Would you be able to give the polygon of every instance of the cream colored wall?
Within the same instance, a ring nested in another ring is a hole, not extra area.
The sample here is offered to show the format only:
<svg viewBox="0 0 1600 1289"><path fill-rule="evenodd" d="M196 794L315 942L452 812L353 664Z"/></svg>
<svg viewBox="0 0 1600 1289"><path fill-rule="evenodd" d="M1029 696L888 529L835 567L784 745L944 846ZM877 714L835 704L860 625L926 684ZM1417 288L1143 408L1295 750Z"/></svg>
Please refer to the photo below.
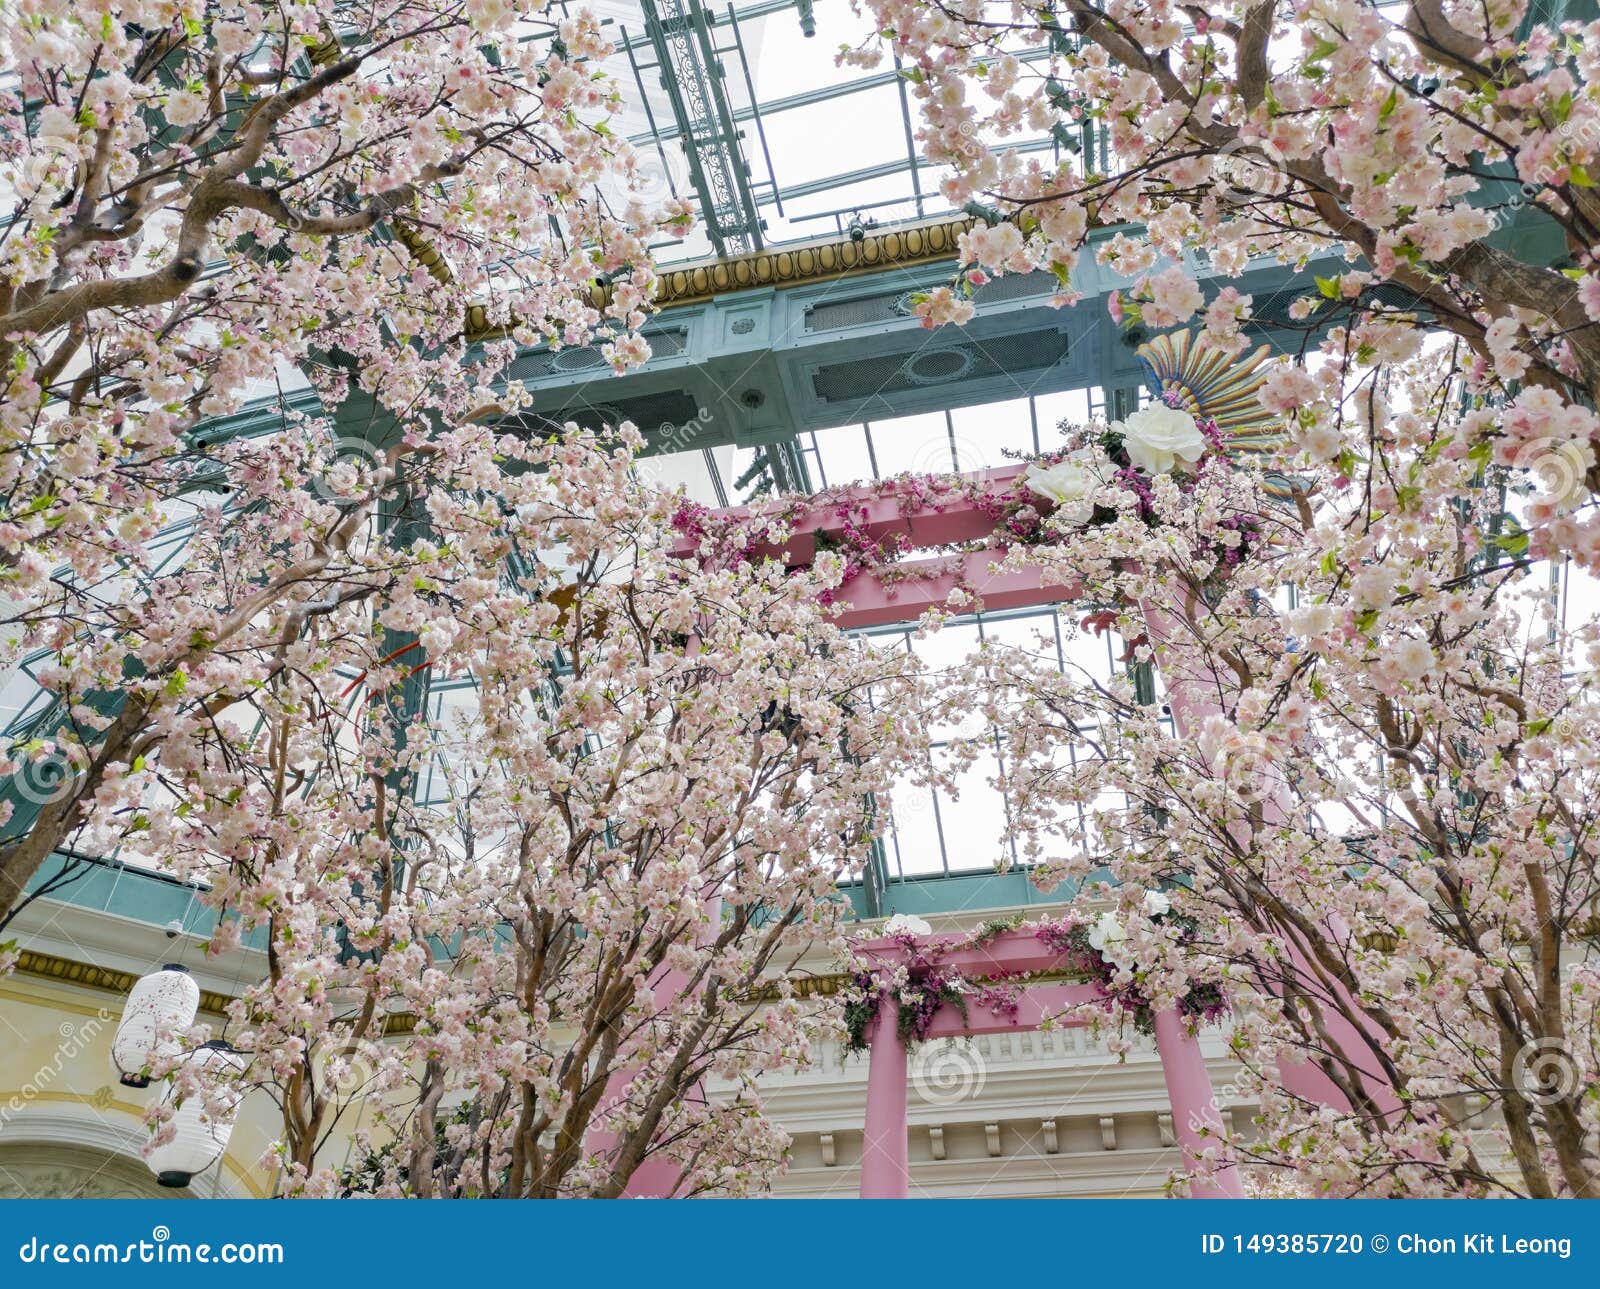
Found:
<svg viewBox="0 0 1600 1289"><path fill-rule="evenodd" d="M133 1089L120 1086L109 1054L123 1000L106 991L65 985L18 973L0 980L0 1187L6 1183L8 1158L13 1187L25 1176L16 1164L24 1160L37 1167L58 1147L61 1160L78 1163L81 1152L102 1152L109 1158L135 1163L149 1175L136 1151L146 1135L141 1116L160 1088ZM251 1097L243 1107L222 1163L191 1184L196 1194L270 1195L273 1176L256 1165L275 1135L270 1103L263 1097Z"/></svg>

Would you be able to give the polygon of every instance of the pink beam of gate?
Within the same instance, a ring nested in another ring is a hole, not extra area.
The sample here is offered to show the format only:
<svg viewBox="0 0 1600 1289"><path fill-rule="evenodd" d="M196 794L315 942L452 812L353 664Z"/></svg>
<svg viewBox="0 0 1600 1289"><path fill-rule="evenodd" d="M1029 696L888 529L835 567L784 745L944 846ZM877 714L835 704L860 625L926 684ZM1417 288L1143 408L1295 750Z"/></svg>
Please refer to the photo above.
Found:
<svg viewBox="0 0 1600 1289"><path fill-rule="evenodd" d="M829 490L812 498L813 508L793 519L789 541L757 546L755 554L781 558L791 567L807 566L816 555L815 534L840 527L840 511L845 509L856 526L877 542L896 534L906 537L914 549L985 539L993 530L995 520L974 502L971 493L977 488L1000 502L1013 496L1025 467L1021 465L962 474L962 488L939 488L930 476L930 500L922 508L908 509L902 496L881 492L879 485L863 484ZM720 521L739 523L776 513L779 507L758 503L748 506L730 507L711 512ZM696 544L686 537L675 544L672 553L685 558L694 557ZM1049 505L1040 498L1034 498L1042 506Z"/></svg>
<svg viewBox="0 0 1600 1289"><path fill-rule="evenodd" d="M946 609L958 589L981 599L983 609L990 612L1080 599L1080 585L1045 585L1036 567L1009 569L993 567L1005 556L999 549L984 549L933 560L910 561L895 565L889 578L868 569L841 586L838 594L839 611L832 618L842 629L851 630L914 620L930 609Z"/></svg>
<svg viewBox="0 0 1600 1289"><path fill-rule="evenodd" d="M898 1033L898 1003L886 996L869 1032L869 1065L860 1188L862 1198L905 1198L909 1195L907 1050ZM1181 1016L1171 1008L1156 1017L1156 1041L1171 1104L1174 1127L1188 1168L1195 1169L1207 1148L1221 1139L1223 1124L1199 1044ZM1104 1002L1104 993L1094 984L1035 984L1019 992L1016 1017L1006 1017L979 1004L964 1018L959 1009L946 1004L934 1015L927 1035L929 1039L1034 1030L1066 1009ZM995 978L1047 971L1059 965L1060 955L1027 931L1007 931L982 945L941 955L940 962L969 979ZM1191 1185L1195 1197L1238 1198L1244 1193L1236 1168L1226 1163ZM899 939L882 939L859 947L858 954L887 966L908 957L905 945ZM1089 1022L1075 1016L1061 1016L1060 1024L1079 1027ZM919 942L925 947L940 943L928 936Z"/></svg>
<svg viewBox="0 0 1600 1289"><path fill-rule="evenodd" d="M900 496L882 494L873 484L836 489L820 496L812 510L795 518L788 541L757 545L754 555L780 559L790 568L808 566L816 554L816 534L839 527L841 509L876 543L901 534L915 550L984 540L994 536L995 518L974 500L974 492L1001 502L1014 495L1025 467L1020 465L966 474L964 488L935 490L924 507L908 510ZM958 589L980 597L988 612L1080 598L1078 585L1045 585L1037 568L996 569L1007 553L1002 547L987 547L933 558L901 561L885 571L864 570L839 588L833 622L849 631L915 620L930 609L945 608ZM718 521L739 522L760 518L764 509L759 505L722 509L712 513ZM671 548L679 557L694 558L697 544L685 537ZM1029 496L1042 511L1050 508L1045 498Z"/></svg>

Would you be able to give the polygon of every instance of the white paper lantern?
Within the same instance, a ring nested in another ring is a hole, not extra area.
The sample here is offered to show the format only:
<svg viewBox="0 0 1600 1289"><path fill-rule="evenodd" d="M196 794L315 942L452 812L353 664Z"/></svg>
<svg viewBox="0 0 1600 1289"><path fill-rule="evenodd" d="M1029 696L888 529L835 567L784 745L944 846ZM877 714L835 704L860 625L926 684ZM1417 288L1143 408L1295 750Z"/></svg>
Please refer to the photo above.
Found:
<svg viewBox="0 0 1600 1289"><path fill-rule="evenodd" d="M112 1060L123 1085L140 1088L149 1086L149 1067L156 1058L174 1055L180 1049L180 1040L174 1036L192 1025L197 1014L201 994L198 984L182 965L166 964L160 970L140 978L131 990L112 1045Z"/></svg>
<svg viewBox="0 0 1600 1289"><path fill-rule="evenodd" d="M226 1150L234 1125L240 1094L227 1089L211 1098L216 1112L207 1109L207 1096L197 1091L178 1103L170 1121L175 1133L171 1140L151 1150L146 1156L146 1161L161 1187L186 1188L193 1177L213 1165ZM224 1040L213 1040L189 1055L184 1062L188 1066L219 1073L225 1068L237 1071L244 1067L244 1059ZM176 1076L167 1080L163 1094L163 1103L173 1103L177 1097Z"/></svg>

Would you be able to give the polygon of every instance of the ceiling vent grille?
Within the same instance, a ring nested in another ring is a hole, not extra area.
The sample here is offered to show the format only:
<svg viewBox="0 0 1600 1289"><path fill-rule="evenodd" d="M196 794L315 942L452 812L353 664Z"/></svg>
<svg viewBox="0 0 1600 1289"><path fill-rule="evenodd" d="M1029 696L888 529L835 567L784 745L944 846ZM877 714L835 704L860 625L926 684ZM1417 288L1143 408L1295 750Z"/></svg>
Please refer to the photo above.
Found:
<svg viewBox="0 0 1600 1289"><path fill-rule="evenodd" d="M547 434L558 430L570 420L585 429L598 431L605 425L615 427L624 421L631 421L647 436L672 432L703 419L698 401L686 391L671 390L631 398L617 399L612 402L575 405L554 414L522 413L501 423L508 432L522 431L538 434Z"/></svg>
<svg viewBox="0 0 1600 1289"><path fill-rule="evenodd" d="M511 363L506 378L516 380L536 380L559 374L573 374L596 371L607 365L598 346L564 348L556 350L541 349L525 353ZM672 357L682 354L688 348L688 331L682 327L646 333L653 359Z"/></svg>
<svg viewBox="0 0 1600 1289"><path fill-rule="evenodd" d="M908 354L893 354L822 366L812 376L812 388L819 399L831 403L852 402L966 380L978 380L1044 370L1054 366L1067 356L1067 335L1055 330L1041 330L1000 337L981 342L966 341L923 348Z"/></svg>
<svg viewBox="0 0 1600 1289"><path fill-rule="evenodd" d="M807 308L804 322L805 330L811 333L843 329L902 320L911 315L913 308L912 296L919 292L901 292L819 302ZM1024 274L1006 274L989 282L974 292L973 301L979 306L1032 297L1054 291L1056 283L1052 274L1043 271Z"/></svg>

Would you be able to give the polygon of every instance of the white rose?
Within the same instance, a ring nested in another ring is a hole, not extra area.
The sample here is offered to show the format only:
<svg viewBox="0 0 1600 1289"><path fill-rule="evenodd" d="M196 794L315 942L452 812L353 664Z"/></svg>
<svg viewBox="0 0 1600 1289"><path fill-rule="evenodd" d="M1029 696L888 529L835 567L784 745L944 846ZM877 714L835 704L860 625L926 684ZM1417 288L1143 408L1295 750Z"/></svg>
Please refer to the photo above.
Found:
<svg viewBox="0 0 1600 1289"><path fill-rule="evenodd" d="M1107 960L1115 965L1125 965L1126 956L1121 952L1127 941L1127 932L1117 917L1110 911L1101 914L1088 936L1089 944Z"/></svg>
<svg viewBox="0 0 1600 1289"><path fill-rule="evenodd" d="M1163 892L1156 890L1146 890L1143 899L1143 911L1146 917L1154 918L1171 912L1171 903L1169 897Z"/></svg>
<svg viewBox="0 0 1600 1289"><path fill-rule="evenodd" d="M1172 472L1180 462L1192 466L1206 450L1207 443L1190 414L1162 403L1155 403L1132 414L1124 421L1113 423L1110 428L1122 436L1124 447L1134 465L1152 475Z"/></svg>
<svg viewBox="0 0 1600 1289"><path fill-rule="evenodd" d="M1066 522L1076 524L1085 523L1093 516L1095 491L1104 484L1109 473L1109 462L1091 447L1077 450L1049 467L1034 462L1028 466L1023 480L1031 491L1054 502Z"/></svg>
<svg viewBox="0 0 1600 1289"><path fill-rule="evenodd" d="M932 929L929 923L920 918L905 914L896 914L883 923L882 932L884 936L892 936L901 934L926 935L931 934Z"/></svg>

